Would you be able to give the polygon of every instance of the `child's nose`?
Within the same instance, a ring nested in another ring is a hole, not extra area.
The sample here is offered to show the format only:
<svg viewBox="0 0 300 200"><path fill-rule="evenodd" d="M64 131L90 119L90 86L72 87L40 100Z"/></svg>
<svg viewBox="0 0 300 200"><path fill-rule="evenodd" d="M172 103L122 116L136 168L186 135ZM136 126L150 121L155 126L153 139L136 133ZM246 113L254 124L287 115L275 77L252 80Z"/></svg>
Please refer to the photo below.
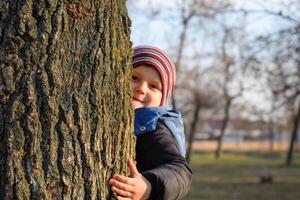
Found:
<svg viewBox="0 0 300 200"><path fill-rule="evenodd" d="M140 82L140 84L138 84L137 88L136 88L139 93L145 94L147 89L147 83L145 82Z"/></svg>

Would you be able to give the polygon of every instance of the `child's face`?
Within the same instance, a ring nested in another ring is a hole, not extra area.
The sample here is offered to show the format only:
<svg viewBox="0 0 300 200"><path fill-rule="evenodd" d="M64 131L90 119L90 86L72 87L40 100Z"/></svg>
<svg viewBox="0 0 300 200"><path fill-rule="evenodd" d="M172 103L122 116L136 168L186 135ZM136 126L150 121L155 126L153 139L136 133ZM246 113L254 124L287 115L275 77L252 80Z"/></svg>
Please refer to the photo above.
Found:
<svg viewBox="0 0 300 200"><path fill-rule="evenodd" d="M161 102L162 96L162 85L159 73L158 72L154 67L146 66L147 65L143 65L133 68L132 83L133 96L132 100L133 108L135 109L145 107L152 107L159 106Z"/></svg>

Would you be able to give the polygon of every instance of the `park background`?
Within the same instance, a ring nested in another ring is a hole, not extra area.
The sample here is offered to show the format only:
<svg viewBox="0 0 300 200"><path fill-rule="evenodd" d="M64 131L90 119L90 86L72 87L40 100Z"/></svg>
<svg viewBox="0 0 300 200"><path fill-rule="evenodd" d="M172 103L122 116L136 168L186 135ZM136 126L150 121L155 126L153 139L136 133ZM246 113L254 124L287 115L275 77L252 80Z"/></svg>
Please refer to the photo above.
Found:
<svg viewBox="0 0 300 200"><path fill-rule="evenodd" d="M269 0L265 1L257 0L222 1L214 0L209 1L201 0L147 0L137 1L127 0L127 6L132 23L131 32L131 39L134 45L147 44L160 47L168 53L175 63L177 70L177 81L175 95L168 107L179 109L183 114L185 122L185 130L187 141L187 158L193 171L193 180L188 199L300 199L300 129L299 125L300 107L300 0Z"/></svg>

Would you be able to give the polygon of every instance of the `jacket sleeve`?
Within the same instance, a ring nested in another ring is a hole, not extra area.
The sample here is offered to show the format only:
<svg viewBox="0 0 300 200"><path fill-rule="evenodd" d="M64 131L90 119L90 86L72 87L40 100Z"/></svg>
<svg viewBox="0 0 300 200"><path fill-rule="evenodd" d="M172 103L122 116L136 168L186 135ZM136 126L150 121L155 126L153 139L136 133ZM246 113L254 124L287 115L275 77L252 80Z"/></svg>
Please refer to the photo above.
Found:
<svg viewBox="0 0 300 200"><path fill-rule="evenodd" d="M151 183L152 187L151 193L149 199L153 199L157 200L162 199L168 200L183 199L188 192L190 187L191 181L192 173L187 164L185 159L181 156L175 139L167 128L162 124L158 122L157 129L154 133L149 133L142 136L138 137L137 146L137 153L138 167L142 171L142 175Z"/></svg>

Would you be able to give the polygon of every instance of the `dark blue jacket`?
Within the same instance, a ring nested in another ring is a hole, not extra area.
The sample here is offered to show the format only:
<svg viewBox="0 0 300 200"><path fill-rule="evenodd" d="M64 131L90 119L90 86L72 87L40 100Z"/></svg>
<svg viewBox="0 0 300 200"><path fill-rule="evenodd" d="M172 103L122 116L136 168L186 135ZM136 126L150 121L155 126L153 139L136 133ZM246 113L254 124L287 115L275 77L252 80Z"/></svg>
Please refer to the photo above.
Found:
<svg viewBox="0 0 300 200"><path fill-rule="evenodd" d="M152 187L150 198L155 200L164 199L170 200L177 199L182 199L188 192L190 187L192 174L184 158L185 152L184 141L185 143L183 128L182 118L179 112L174 110L170 111L167 110L163 107L157 107L153 108L141 108L135 110L135 133L137 137L136 152L137 167L144 177L151 183Z"/></svg>

